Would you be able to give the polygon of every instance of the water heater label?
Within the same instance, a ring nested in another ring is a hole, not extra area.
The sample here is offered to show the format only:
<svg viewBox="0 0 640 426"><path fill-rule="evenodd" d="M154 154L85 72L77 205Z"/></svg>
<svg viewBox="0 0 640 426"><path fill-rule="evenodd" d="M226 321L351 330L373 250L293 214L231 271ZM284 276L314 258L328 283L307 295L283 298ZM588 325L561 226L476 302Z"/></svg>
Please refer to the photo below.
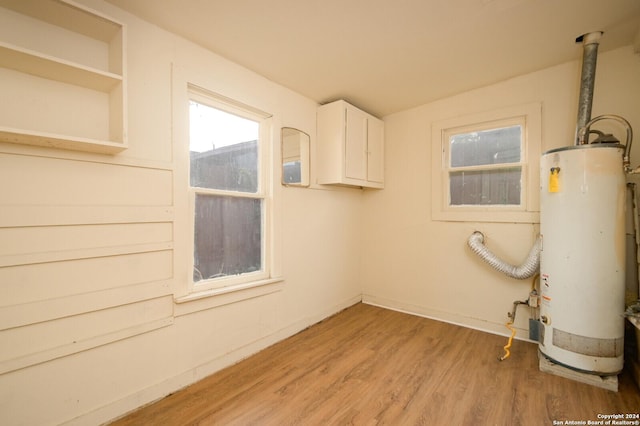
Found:
<svg viewBox="0 0 640 426"><path fill-rule="evenodd" d="M552 167L550 170L549 180L548 187L548 192L553 193L560 192L560 181L559 177L560 169L559 167Z"/></svg>
<svg viewBox="0 0 640 426"><path fill-rule="evenodd" d="M549 275L547 274L542 274L541 276L542 280L542 284L541 289L542 294L541 296L542 302L545 306L550 307L551 305L551 301L552 299L550 295L550 288Z"/></svg>

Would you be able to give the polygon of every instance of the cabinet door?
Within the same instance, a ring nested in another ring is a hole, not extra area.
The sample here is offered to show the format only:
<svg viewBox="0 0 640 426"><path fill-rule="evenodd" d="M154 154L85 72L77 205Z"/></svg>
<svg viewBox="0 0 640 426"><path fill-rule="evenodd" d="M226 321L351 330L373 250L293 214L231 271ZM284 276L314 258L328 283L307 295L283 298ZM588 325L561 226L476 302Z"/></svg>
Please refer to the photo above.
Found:
<svg viewBox="0 0 640 426"><path fill-rule="evenodd" d="M346 108L346 128L345 151L345 177L353 179L357 179L365 181L367 178L367 136L368 118L365 113L356 109Z"/></svg>
<svg viewBox="0 0 640 426"><path fill-rule="evenodd" d="M368 130L367 153L368 157L367 170L367 180L373 182L384 183L384 127L383 122L375 119L370 119L368 122Z"/></svg>

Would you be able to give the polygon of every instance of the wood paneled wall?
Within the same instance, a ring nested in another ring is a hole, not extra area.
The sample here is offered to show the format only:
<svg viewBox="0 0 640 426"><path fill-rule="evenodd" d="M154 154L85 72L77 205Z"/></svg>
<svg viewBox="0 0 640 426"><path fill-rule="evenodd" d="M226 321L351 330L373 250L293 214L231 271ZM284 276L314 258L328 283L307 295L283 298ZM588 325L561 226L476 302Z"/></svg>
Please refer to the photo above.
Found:
<svg viewBox="0 0 640 426"><path fill-rule="evenodd" d="M0 374L171 324L173 320L173 302L170 285L173 274L172 171L166 167L124 163L115 157L78 154L60 151L0 144L0 333Z"/></svg>

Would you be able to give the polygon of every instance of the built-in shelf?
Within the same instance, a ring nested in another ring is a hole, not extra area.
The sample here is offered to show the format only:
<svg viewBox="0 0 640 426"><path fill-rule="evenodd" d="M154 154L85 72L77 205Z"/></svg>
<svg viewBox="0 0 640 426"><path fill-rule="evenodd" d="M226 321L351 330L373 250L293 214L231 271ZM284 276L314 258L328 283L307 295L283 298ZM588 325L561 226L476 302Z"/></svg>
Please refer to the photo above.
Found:
<svg viewBox="0 0 640 426"><path fill-rule="evenodd" d="M11 128L0 126L0 141L28 145L89 152L107 154L114 154L123 151L127 147L122 143L64 135L20 129Z"/></svg>
<svg viewBox="0 0 640 426"><path fill-rule="evenodd" d="M69 0L0 0L0 96L4 100L0 105L0 142L4 142L92 152L114 154L127 148L125 37L125 26L98 12L88 9Z"/></svg>
<svg viewBox="0 0 640 426"><path fill-rule="evenodd" d="M110 73L43 54L6 43L0 42L0 66L47 79L79 86L108 93L124 80L121 75Z"/></svg>

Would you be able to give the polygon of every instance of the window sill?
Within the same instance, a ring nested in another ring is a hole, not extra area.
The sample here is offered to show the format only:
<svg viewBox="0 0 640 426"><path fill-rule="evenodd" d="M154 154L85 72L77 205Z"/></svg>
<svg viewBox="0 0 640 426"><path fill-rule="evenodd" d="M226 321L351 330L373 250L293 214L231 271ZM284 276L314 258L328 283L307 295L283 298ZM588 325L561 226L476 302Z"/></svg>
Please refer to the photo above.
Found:
<svg viewBox="0 0 640 426"><path fill-rule="evenodd" d="M464 222L482 222L505 223L539 223L539 212L535 211L511 211L487 210L483 211L463 210L453 210L441 211L434 208L432 211L432 220L437 221Z"/></svg>
<svg viewBox="0 0 640 426"><path fill-rule="evenodd" d="M174 315L176 317L237 302L278 292L282 289L283 277L267 279L200 291L181 296L174 299L175 307Z"/></svg>

